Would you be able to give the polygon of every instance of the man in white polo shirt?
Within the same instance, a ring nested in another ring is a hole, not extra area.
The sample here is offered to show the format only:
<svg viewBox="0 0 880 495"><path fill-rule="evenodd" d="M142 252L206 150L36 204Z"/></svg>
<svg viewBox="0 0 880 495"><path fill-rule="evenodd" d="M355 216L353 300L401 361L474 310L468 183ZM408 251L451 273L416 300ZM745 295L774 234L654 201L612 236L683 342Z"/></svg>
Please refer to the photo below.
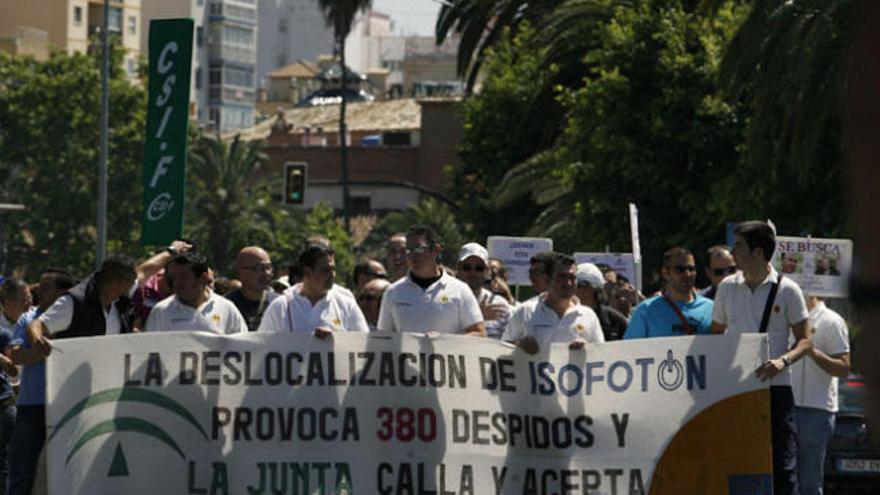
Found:
<svg viewBox="0 0 880 495"><path fill-rule="evenodd" d="M812 295L807 300L813 347L806 357L792 367L792 387L795 399L797 423L799 436L798 451L799 482L802 495L822 495L825 453L834 429L835 415L838 409L838 378L844 378L850 373L850 355L849 336L846 323L840 315L827 307L823 301Z"/></svg>
<svg viewBox="0 0 880 495"><path fill-rule="evenodd" d="M233 303L227 299L214 293L209 287L209 268L203 256L190 252L175 256L166 267L165 276L173 292L172 296L166 298L155 305L148 318L145 329L146 332L165 331L203 331L221 334L247 333L247 323Z"/></svg>
<svg viewBox="0 0 880 495"><path fill-rule="evenodd" d="M459 252L457 271L458 278L464 282L470 287L478 301L484 320L487 332L487 336L491 338L500 339L505 331L510 317L511 307L504 298L486 289L485 284L488 280L487 276L488 266L488 251L481 244L471 242L462 246Z"/></svg>
<svg viewBox="0 0 880 495"><path fill-rule="evenodd" d="M551 282L553 267L557 253L549 251L535 253L530 259L529 264L528 276L535 295L517 305L516 309L524 306L528 306L533 310L535 306L546 298L547 292ZM500 340L508 342L516 342L525 336L521 333L525 327L520 325L514 327L508 324Z"/></svg>
<svg viewBox="0 0 880 495"><path fill-rule="evenodd" d="M298 332L309 333L323 339L335 332L369 332L369 327L354 297L341 291L335 284L335 253L329 245L321 244L310 244L299 254L298 263L303 271L302 282L289 289L283 296L275 299L266 310L258 332Z"/></svg>
<svg viewBox="0 0 880 495"><path fill-rule="evenodd" d="M605 342L599 319L591 308L581 305L576 296L576 264L573 258L564 254L555 254L550 273L550 282L545 297L538 299L535 304L523 304L514 311L510 321L508 335L522 335L516 341L517 345L529 354L533 354L552 343L568 343L570 348L575 349L583 348L586 343Z"/></svg>
<svg viewBox="0 0 880 495"><path fill-rule="evenodd" d="M733 257L741 271L724 279L719 285L715 298L712 329L713 333L735 333L766 332L769 340L769 359L754 372L762 380L770 380L774 495L798 494L797 465L797 431L790 373L791 364L811 352L812 346L808 331L809 326L806 306L800 287L790 279L780 276L770 263L776 244L775 232L767 222L748 221L737 225L734 231ZM788 339L794 337L795 345L790 348Z"/></svg>
<svg viewBox="0 0 880 495"><path fill-rule="evenodd" d="M410 229L406 235L406 252L409 274L395 282L386 290L381 303L378 327L381 331L466 334L485 337L486 332L480 307L470 287L448 273L440 266L441 242L435 232L429 227L419 225Z"/></svg>

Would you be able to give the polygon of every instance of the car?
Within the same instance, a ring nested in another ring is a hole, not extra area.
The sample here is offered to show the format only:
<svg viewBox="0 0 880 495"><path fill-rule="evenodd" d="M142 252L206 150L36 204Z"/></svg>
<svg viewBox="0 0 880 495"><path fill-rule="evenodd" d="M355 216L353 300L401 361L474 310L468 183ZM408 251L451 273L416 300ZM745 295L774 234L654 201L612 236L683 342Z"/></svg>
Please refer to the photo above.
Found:
<svg viewBox="0 0 880 495"><path fill-rule="evenodd" d="M825 468L825 493L829 495L843 495L876 494L880 493L880 450L876 443L871 443L871 426L867 418L863 404L863 396L865 392L864 382L857 375L839 381L839 409L836 414L834 431L827 450Z"/></svg>

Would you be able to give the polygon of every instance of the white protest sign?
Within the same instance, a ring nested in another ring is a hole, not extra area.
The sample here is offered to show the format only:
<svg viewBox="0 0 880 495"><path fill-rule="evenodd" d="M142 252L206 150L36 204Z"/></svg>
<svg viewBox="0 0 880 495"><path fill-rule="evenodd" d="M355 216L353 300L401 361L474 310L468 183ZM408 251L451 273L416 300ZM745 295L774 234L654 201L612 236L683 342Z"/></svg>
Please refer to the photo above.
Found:
<svg viewBox="0 0 880 495"><path fill-rule="evenodd" d="M852 269L852 241L845 239L830 239L778 236L776 249L772 261L773 266L782 274L798 283L804 293L822 297L847 297L849 276Z"/></svg>
<svg viewBox="0 0 880 495"><path fill-rule="evenodd" d="M291 493L403 494L582 493L623 494L743 493L744 488L769 485L771 462L768 384L755 379L753 370L767 358L766 337L757 334L660 338L590 344L582 352L557 343L530 356L508 344L488 339L446 335L434 338L400 333L338 334L327 341L292 333L253 333L231 336L191 332L167 332L57 340L47 364L47 436L50 494L240 494Z"/></svg>
<svg viewBox="0 0 880 495"><path fill-rule="evenodd" d="M528 275L529 261L532 256L540 252L553 250L553 240L548 238L537 238L490 236L487 240L489 256L501 260L507 268L511 285L531 285Z"/></svg>
<svg viewBox="0 0 880 495"><path fill-rule="evenodd" d="M608 266L617 273L626 277L631 283L635 283L635 264L633 254L629 253L603 253L575 252L573 256L577 264L585 263L604 264Z"/></svg>

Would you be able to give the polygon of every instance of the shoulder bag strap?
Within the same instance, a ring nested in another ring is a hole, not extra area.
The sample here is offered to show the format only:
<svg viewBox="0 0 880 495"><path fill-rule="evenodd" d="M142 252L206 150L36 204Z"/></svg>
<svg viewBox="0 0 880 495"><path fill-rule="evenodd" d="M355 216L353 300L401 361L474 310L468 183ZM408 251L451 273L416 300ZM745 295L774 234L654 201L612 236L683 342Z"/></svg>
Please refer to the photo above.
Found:
<svg viewBox="0 0 880 495"><path fill-rule="evenodd" d="M694 331L682 312L678 305L673 302L667 295L663 294L663 298L673 310L680 320L683 326L685 332L689 335L693 335Z"/></svg>
<svg viewBox="0 0 880 495"><path fill-rule="evenodd" d="M778 276L777 281L772 284L764 309L759 329L759 333L766 333L772 308L781 282L782 275L781 272Z"/></svg>

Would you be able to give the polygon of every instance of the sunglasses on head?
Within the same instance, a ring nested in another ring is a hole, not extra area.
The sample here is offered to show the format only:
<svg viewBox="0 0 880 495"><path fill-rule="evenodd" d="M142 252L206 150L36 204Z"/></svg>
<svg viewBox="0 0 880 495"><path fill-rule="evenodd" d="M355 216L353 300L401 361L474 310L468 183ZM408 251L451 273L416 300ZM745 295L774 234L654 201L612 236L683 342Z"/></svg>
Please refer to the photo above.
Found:
<svg viewBox="0 0 880 495"><path fill-rule="evenodd" d="M695 265L676 265L669 267L677 273L682 274L689 272L696 273L697 270Z"/></svg>
<svg viewBox="0 0 880 495"><path fill-rule="evenodd" d="M717 277L733 274L737 272L737 266L730 266L725 268L716 268L711 271Z"/></svg>
<svg viewBox="0 0 880 495"><path fill-rule="evenodd" d="M474 264L462 263L461 266L461 271L468 272L475 271L480 273L485 272L486 266L481 264Z"/></svg>

